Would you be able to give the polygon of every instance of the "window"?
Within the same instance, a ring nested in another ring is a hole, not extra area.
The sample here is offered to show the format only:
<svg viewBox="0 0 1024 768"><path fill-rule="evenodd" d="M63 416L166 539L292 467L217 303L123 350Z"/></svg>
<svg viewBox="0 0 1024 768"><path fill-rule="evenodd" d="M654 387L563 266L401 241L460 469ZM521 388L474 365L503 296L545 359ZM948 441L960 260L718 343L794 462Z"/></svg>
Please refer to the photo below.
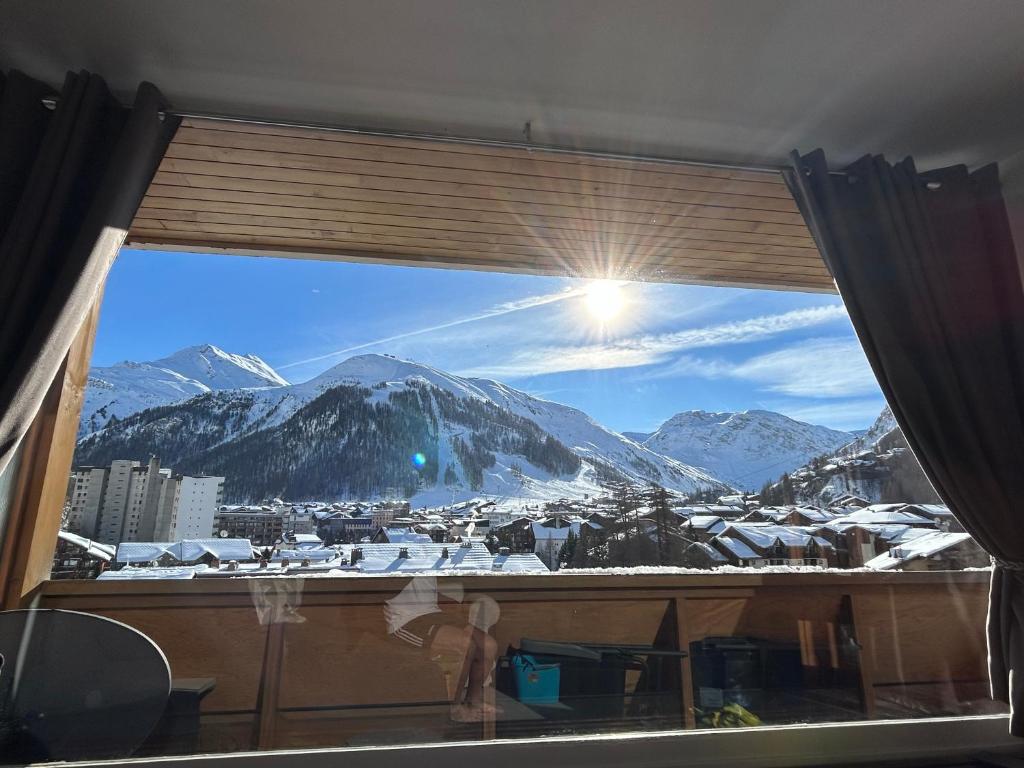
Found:
<svg viewBox="0 0 1024 768"><path fill-rule="evenodd" d="M145 632L167 653L174 679L204 684L174 694L199 704L196 735L185 741L150 740L152 754L748 727L999 713L985 691L983 625L987 574L962 570L988 562L932 494L886 413L838 299L832 295L225 256L125 251L109 278L74 468L88 482L89 512L68 522L96 559L58 567L44 592L51 604L109 615ZM135 586L163 578L177 597L139 597ZM93 579L88 588L64 586L62 577Z"/></svg>

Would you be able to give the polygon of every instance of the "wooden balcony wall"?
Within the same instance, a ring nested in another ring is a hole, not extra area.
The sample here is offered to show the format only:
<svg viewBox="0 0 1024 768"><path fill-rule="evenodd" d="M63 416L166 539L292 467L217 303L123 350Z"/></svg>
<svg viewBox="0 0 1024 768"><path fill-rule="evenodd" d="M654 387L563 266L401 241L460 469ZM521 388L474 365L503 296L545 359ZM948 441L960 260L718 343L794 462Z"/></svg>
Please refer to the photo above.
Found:
<svg viewBox="0 0 1024 768"><path fill-rule="evenodd" d="M100 613L135 627L152 637L166 653L175 677L215 677L216 689L203 701L202 751L374 744L406 740L478 739L495 736L495 723L453 726L449 719L439 672L411 648L384 637L382 606L408 582L406 578L306 579L301 586L300 621L260 625L247 580L100 582L48 581L39 591L40 606ZM904 697L924 706L957 698L968 687L976 698L986 681L984 634L988 574L983 572L926 572L920 573L496 576L460 577L468 602L476 595L488 595L500 603L501 619L492 631L502 652L523 637L582 642L660 644L680 649L707 636L734 635L800 643L805 665L835 666L836 618L843 610L850 616L859 646L860 699L864 719L884 715L881 700ZM689 659L681 662L682 700L677 728L695 728Z"/></svg>

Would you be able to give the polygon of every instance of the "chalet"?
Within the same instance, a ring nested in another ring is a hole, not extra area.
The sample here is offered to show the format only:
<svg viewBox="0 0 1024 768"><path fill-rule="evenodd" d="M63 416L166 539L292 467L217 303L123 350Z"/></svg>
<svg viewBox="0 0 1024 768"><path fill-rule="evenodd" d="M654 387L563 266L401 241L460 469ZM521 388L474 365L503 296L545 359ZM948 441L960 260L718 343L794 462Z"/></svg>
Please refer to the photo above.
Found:
<svg viewBox="0 0 1024 768"><path fill-rule="evenodd" d="M896 544L885 553L877 556L866 563L866 567L875 570L959 570L970 567L985 567L991 563L990 557L967 533L937 531L923 531Z"/></svg>
<svg viewBox="0 0 1024 768"><path fill-rule="evenodd" d="M349 543L361 541L362 537L370 537L374 532L372 516L367 515L354 517L339 511L333 511L317 519L317 534L326 544Z"/></svg>
<svg viewBox="0 0 1024 768"><path fill-rule="evenodd" d="M810 530L802 527L764 524L734 524L729 526L725 532L726 536L741 540L761 556L768 559L772 565L815 565L823 567L836 564L836 551L831 542L810 532Z"/></svg>
<svg viewBox="0 0 1024 768"><path fill-rule="evenodd" d="M721 517L712 515L695 515L687 519L681 530L690 540L706 542L726 529L727 524Z"/></svg>
<svg viewBox="0 0 1024 768"><path fill-rule="evenodd" d="M534 551L553 571L556 566L558 554L568 538L570 531L578 537L580 533L580 525L582 521L577 518L571 520L559 515L531 522L532 534L534 538Z"/></svg>
<svg viewBox="0 0 1024 768"><path fill-rule="evenodd" d="M708 569L730 564L730 559L711 543L699 542L692 542L682 550L680 564L685 567Z"/></svg>
<svg viewBox="0 0 1024 768"><path fill-rule="evenodd" d="M283 536L282 546L300 550L317 549L323 546L322 540L314 534L310 533L301 533L289 532Z"/></svg>
<svg viewBox="0 0 1024 768"><path fill-rule="evenodd" d="M493 532L502 546L508 548L513 553L534 552L536 541L533 532L533 519L528 517L519 517L507 523L495 526Z"/></svg>
<svg viewBox="0 0 1024 768"><path fill-rule="evenodd" d="M417 544L434 543L433 540L429 534L417 532L410 528L395 528L381 527L372 538L372 543L379 544L406 544L413 543Z"/></svg>
<svg viewBox="0 0 1024 768"><path fill-rule="evenodd" d="M953 532L962 532L963 528L946 505L942 504L906 504L901 510L932 521L937 528Z"/></svg>
<svg viewBox="0 0 1024 768"><path fill-rule="evenodd" d="M781 524L791 526L809 526L822 525L835 519L835 515L827 511L814 507L804 507L798 506L791 509L785 517L780 520Z"/></svg>
<svg viewBox="0 0 1024 768"><path fill-rule="evenodd" d="M852 507L863 508L869 506L870 502L860 497L850 493L844 493L832 501L831 507Z"/></svg>
<svg viewBox="0 0 1024 768"><path fill-rule="evenodd" d="M100 573L108 568L114 556L116 548L114 545L103 544L67 531L59 531L52 567L51 578L58 579L74 578L79 579L96 578Z"/></svg>
<svg viewBox="0 0 1024 768"><path fill-rule="evenodd" d="M791 509L784 507L773 507L769 506L760 508L752 511L741 518L738 522L749 523L769 523L780 524L787 520L791 514Z"/></svg>
<svg viewBox="0 0 1024 768"><path fill-rule="evenodd" d="M838 523L850 523L874 525L905 525L931 528L935 527L932 520L905 510L908 505L902 504L876 504L857 510L834 519Z"/></svg>
<svg viewBox="0 0 1024 768"><path fill-rule="evenodd" d="M176 543L142 542L123 542L118 544L112 563L113 567L154 565L159 566L172 566L204 564L209 565L232 561L252 561L256 559L252 544L246 539L212 538L210 539L184 540Z"/></svg>
<svg viewBox="0 0 1024 768"><path fill-rule="evenodd" d="M718 535L709 544L726 559L727 564L742 567L762 567L768 564L768 558L754 549L740 538L724 535Z"/></svg>

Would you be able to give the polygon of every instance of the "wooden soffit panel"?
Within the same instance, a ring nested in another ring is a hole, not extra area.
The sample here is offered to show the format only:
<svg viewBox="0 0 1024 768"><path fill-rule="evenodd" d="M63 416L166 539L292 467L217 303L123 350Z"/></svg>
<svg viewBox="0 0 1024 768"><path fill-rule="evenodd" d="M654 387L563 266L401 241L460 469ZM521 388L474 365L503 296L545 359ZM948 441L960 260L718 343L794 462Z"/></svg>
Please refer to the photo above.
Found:
<svg viewBox="0 0 1024 768"><path fill-rule="evenodd" d="M788 190L778 172L724 169L697 165L631 160L487 144L375 135L213 120L186 119L173 140L133 223L127 242L134 245L220 252L272 254L563 275L831 291L834 285Z"/></svg>

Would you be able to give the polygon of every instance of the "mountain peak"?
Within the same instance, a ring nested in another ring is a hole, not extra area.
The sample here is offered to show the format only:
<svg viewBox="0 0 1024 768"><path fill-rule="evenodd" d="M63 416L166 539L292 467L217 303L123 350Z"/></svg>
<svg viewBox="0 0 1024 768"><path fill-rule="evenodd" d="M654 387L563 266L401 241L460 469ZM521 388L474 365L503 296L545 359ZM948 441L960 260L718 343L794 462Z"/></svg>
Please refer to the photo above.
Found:
<svg viewBox="0 0 1024 768"><path fill-rule="evenodd" d="M741 489L755 489L788 469L800 466L812 457L834 450L850 440L851 434L798 421L780 413L758 409L736 412L709 412L701 410L685 411L675 414L644 441L646 447L687 464L703 468L710 474Z"/></svg>
<svg viewBox="0 0 1024 768"><path fill-rule="evenodd" d="M227 352L214 344L207 343L184 348L150 364L159 368L165 368L201 382L215 389L275 386L286 386L289 382L281 376L267 363L255 354L235 354Z"/></svg>
<svg viewBox="0 0 1024 768"><path fill-rule="evenodd" d="M183 348L162 359L146 362L124 361L110 366L93 368L90 373L79 431L83 434L101 429L112 418L121 418L151 407L170 404L215 390L226 390L281 387L289 384L272 367L256 355L238 355L227 352L215 345L207 343Z"/></svg>

